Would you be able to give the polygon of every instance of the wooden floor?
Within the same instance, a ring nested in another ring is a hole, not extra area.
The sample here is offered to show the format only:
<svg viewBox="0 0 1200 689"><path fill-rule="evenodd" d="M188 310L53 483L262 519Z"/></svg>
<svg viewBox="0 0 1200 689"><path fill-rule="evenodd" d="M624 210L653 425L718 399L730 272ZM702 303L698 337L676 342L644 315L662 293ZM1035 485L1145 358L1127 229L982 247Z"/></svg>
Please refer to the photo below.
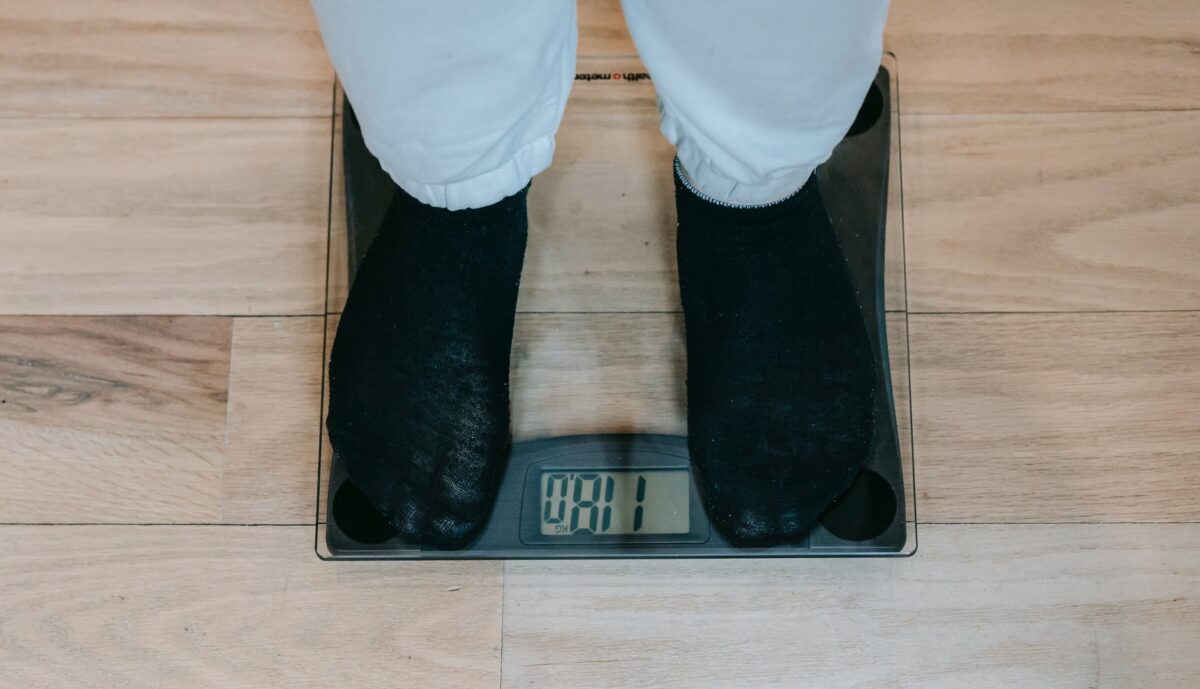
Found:
<svg viewBox="0 0 1200 689"><path fill-rule="evenodd" d="M912 384L897 386L904 418L910 411L920 547L912 558L870 560L395 563L325 563L315 553L324 355L346 289L335 83L305 0L0 1L0 687L873 687L1194 688L1200 672L1200 141L1200 15L1193 0L1129 2L1070 0L894 0L887 41L899 68L903 168L889 246L889 327ZM596 81L575 86L553 167L533 183L531 236L514 353L514 431L519 437L607 430L682 432L682 363L668 147L657 132L652 85ZM641 71L615 0L580 0L580 71Z"/></svg>

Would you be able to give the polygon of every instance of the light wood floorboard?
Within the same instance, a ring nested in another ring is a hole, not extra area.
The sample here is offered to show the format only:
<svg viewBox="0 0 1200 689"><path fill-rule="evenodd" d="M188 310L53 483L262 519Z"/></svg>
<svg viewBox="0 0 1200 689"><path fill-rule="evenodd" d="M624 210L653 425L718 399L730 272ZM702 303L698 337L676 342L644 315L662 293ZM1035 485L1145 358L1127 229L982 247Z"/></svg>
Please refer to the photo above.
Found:
<svg viewBox="0 0 1200 689"><path fill-rule="evenodd" d="M315 116L327 114L333 71L324 53L313 13L307 0L146 0L131 2L127 0L40 0L36 2L0 0L0 81L4 86L0 116L45 117Z"/></svg>
<svg viewBox="0 0 1200 689"><path fill-rule="evenodd" d="M912 391L920 521L1030 522L1200 521L1200 344L1200 313L948 315L910 315Z"/></svg>
<svg viewBox="0 0 1200 689"><path fill-rule="evenodd" d="M577 10L579 33L578 53L581 58L594 56L607 57L636 55L636 49L625 23L619 0L577 0L576 4Z"/></svg>
<svg viewBox="0 0 1200 689"><path fill-rule="evenodd" d="M323 321L320 317L284 318L234 318L228 405L225 430L221 499L221 521L227 523L307 523L312 521L315 472L312 459L318 451L318 416L321 404Z"/></svg>
<svg viewBox="0 0 1200 689"><path fill-rule="evenodd" d="M323 311L327 245L330 125L327 119L172 119L0 120L0 255L0 314L318 314Z"/></svg>
<svg viewBox="0 0 1200 689"><path fill-rule="evenodd" d="M1200 309L1200 150L1200 112L1182 112L951 116L908 116L903 119L908 294L912 311L1011 311Z"/></svg>
<svg viewBox="0 0 1200 689"><path fill-rule="evenodd" d="M1180 109L1200 107L1200 16L1194 0L1142 0L1138 2L1096 2L1092 0L958 0L949 3L938 0L893 0L884 44L900 56L905 113L1010 113Z"/></svg>
<svg viewBox="0 0 1200 689"><path fill-rule="evenodd" d="M0 501L0 518L7 522L210 521L219 516L222 441L224 435L232 322L227 318L188 318L132 317L122 318L6 317L0 326L4 404L0 404L5 460L0 465L5 500Z"/></svg>
<svg viewBox="0 0 1200 689"><path fill-rule="evenodd" d="M502 565L497 562L418 564L327 563L313 555L312 527L94 526L0 527L0 687L156 688L167 686L260 689L264 687L363 687L494 688L498 685Z"/></svg>
<svg viewBox="0 0 1200 689"><path fill-rule="evenodd" d="M1193 649L1200 640L1200 610L1195 593L1200 570L1200 525L922 525L918 554L908 559L741 560L737 561L508 562L505 569L503 665L504 687L615 687L798 688L948 689L1005 687L1183 689L1193 686L1200 662Z"/></svg>
<svg viewBox="0 0 1200 689"><path fill-rule="evenodd" d="M0 431L4 460L0 462L0 521L14 523L304 523L312 520L320 395L322 318L72 317L0 317Z"/></svg>

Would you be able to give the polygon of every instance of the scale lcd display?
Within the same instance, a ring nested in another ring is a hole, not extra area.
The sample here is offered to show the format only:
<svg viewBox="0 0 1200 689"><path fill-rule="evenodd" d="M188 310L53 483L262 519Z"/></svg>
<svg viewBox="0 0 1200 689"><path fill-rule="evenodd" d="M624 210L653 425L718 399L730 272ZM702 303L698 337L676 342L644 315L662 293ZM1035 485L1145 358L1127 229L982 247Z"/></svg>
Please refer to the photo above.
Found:
<svg viewBox="0 0 1200 689"><path fill-rule="evenodd" d="M659 469L585 470L579 471L543 470L540 477L541 519L540 531L543 536L665 534L680 534L689 532L689 500L690 478L688 468L675 469Z"/></svg>

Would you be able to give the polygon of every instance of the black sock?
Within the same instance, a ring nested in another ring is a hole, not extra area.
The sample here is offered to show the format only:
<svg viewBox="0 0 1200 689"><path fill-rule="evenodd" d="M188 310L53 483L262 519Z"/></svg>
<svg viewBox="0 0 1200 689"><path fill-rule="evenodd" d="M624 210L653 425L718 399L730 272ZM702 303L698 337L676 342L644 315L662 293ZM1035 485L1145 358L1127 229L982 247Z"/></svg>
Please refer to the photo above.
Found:
<svg viewBox="0 0 1200 689"><path fill-rule="evenodd" d="M740 544L789 542L803 538L834 499L849 487L868 457L874 435L875 363L862 313L846 262L823 204L814 174L800 191L782 201L757 208L734 208L702 198L682 179L677 166L675 178L678 219L678 265L686 327L689 447L710 516L722 532Z"/></svg>
<svg viewBox="0 0 1200 689"><path fill-rule="evenodd" d="M527 237L526 186L523 190L485 208L452 211L429 206L398 190L377 236L359 268L337 331L330 362L330 410L327 422L331 443L347 470L351 481L406 540L450 547L463 544L477 534L490 513L509 442L509 363L516 302Z"/></svg>

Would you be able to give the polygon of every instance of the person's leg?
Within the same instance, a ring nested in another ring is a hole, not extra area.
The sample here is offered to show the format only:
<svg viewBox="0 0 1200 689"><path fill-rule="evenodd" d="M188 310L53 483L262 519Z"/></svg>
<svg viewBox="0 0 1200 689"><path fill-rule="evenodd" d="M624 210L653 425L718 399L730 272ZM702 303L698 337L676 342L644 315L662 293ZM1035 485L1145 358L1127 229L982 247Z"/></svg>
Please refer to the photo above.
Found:
<svg viewBox="0 0 1200 689"><path fill-rule="evenodd" d="M664 135L678 148L675 163L678 261L688 349L689 446L711 517L726 535L745 544L791 541L805 537L831 502L848 487L866 461L874 440L875 365L863 317L847 266L822 203L813 172L848 131L879 65L887 0L771 0L674 2L623 0L628 25L658 90Z"/></svg>
<svg viewBox="0 0 1200 689"><path fill-rule="evenodd" d="M312 0L326 49L360 123L366 145L400 187L423 203L452 210L487 206L522 189L532 177L550 165L554 139L574 77L577 36L575 2L459 0L451 3L396 0Z"/></svg>
<svg viewBox="0 0 1200 689"><path fill-rule="evenodd" d="M711 198L733 204L759 204L779 200L803 186L813 170L827 159L848 130L877 71L882 55L882 36L888 8L888 0L854 0L846 3L823 0L746 0L742 2L653 0L622 0L625 16L638 50L656 85L664 136L675 145L686 181Z"/></svg>
<svg viewBox="0 0 1200 689"><path fill-rule="evenodd" d="M358 269L338 327L330 362L330 407L327 423L331 444L355 485L407 541L457 547L477 534L489 514L507 451L509 427L509 363L517 295L527 236L526 196L532 176L550 164L553 140L573 78L576 35L574 3L464 1L451 3L314 0L325 41L363 130L366 143L400 187L377 236Z"/></svg>

